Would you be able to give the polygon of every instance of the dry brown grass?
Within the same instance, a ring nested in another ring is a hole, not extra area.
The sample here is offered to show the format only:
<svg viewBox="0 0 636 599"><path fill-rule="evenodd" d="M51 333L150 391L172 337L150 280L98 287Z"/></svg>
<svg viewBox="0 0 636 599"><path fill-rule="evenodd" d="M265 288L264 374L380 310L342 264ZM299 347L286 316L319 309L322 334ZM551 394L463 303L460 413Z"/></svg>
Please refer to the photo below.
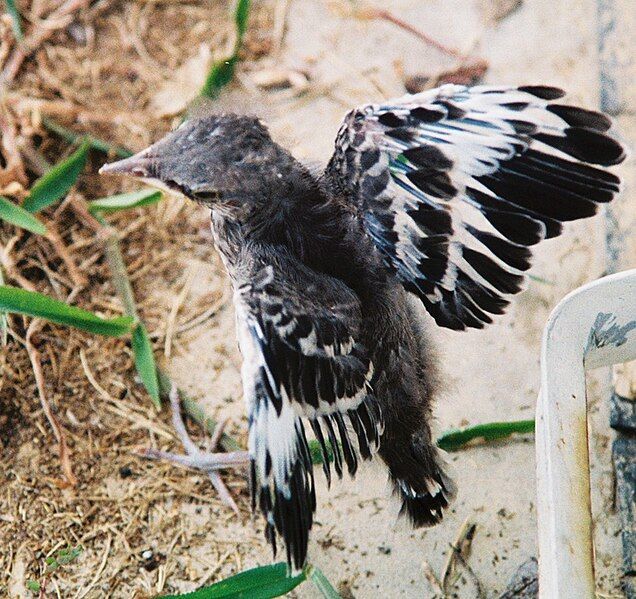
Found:
<svg viewBox="0 0 636 599"><path fill-rule="evenodd" d="M73 330L45 324L31 339L41 358L45 393L50 409L62 428L76 485L62 474L57 442L38 399L33 369L25 346L28 319L12 316L8 345L0 349L0 595L23 595L28 580L44 581L45 558L62 548L80 545L85 549L76 561L56 571L47 582L46 597L143 597L163 591L188 588L240 569L244 552L256 535L243 525L249 510L243 479L234 475L226 479L242 511L239 518L218 500L206 476L135 457L134 451L143 445L180 451L166 410L158 414L135 376L131 350L126 340L98 338ZM43 127L42 119L47 116L76 131L89 133L136 150L172 127L171 118L159 118L151 100L170 75L204 43L214 52L223 50L232 37L226 2L159 0L76 2L71 6L52 1L19 2L28 41L39 42L33 52L20 50L14 39L8 15L0 17L0 69L16 72L1 92L2 159L0 163L0 193L21 200L38 174L70 151L68 145ZM104 255L104 245L80 209L85 201L121 190L119 182L100 179L94 173L106 157L94 152L76 190L43 216L48 226L60 235L54 240L37 237L0 223L0 248L6 282L42 292L109 317L123 312ZM174 300L183 287L186 256L214 262L205 215L181 201L168 199L156 206L110 217L117 232L140 311L160 354L185 330L200 322L224 301L221 286L175 310ZM257 2L245 50L246 61L268 51L273 6ZM45 33L38 20L60 14L60 6L68 10ZM15 68L19 52L29 57Z"/></svg>

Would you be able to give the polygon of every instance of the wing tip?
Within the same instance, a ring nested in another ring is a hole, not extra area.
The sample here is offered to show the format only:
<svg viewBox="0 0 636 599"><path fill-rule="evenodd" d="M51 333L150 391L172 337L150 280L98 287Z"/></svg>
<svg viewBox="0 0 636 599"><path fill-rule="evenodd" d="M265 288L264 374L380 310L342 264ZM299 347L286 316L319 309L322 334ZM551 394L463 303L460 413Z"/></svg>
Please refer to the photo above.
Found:
<svg viewBox="0 0 636 599"><path fill-rule="evenodd" d="M517 89L522 92L528 93L538 98L545 100L554 100L559 99L565 96L565 91L559 87L543 85L525 85L517 87Z"/></svg>

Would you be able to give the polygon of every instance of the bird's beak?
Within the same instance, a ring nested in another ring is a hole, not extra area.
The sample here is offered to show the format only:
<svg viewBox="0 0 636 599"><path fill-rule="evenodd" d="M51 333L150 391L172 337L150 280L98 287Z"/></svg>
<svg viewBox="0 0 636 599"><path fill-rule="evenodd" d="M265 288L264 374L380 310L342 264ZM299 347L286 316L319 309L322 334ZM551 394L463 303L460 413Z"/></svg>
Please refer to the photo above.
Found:
<svg viewBox="0 0 636 599"><path fill-rule="evenodd" d="M128 158L104 165L98 170L99 174L107 174L124 175L145 178L150 177L150 168L151 160L146 149L141 152Z"/></svg>

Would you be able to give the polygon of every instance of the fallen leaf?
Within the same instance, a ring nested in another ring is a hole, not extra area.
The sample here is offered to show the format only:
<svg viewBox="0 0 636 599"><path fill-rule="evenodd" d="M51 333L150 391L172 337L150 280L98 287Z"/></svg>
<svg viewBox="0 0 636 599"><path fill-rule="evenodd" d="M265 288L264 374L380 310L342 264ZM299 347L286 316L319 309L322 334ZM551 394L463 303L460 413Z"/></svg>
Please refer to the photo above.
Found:
<svg viewBox="0 0 636 599"><path fill-rule="evenodd" d="M441 85L445 83L451 83L461 85L474 85L480 82L487 71L489 67L489 63L485 60L481 59L476 60L462 64L455 68L438 74L435 78L435 86Z"/></svg>
<svg viewBox="0 0 636 599"><path fill-rule="evenodd" d="M490 23L497 23L511 15L522 6L524 0L482 0L482 14L485 22Z"/></svg>
<svg viewBox="0 0 636 599"><path fill-rule="evenodd" d="M411 94L416 94L421 92L428 88L432 77L425 75L418 75L420 74L407 77L404 81L404 86L406 91Z"/></svg>

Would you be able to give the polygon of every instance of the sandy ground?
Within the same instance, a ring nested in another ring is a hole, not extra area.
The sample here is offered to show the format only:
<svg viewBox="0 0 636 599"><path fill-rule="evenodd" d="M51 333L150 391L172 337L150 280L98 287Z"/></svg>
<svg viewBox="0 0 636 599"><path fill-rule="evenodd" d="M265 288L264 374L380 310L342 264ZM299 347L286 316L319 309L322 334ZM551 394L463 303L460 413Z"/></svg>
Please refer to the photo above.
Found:
<svg viewBox="0 0 636 599"><path fill-rule="evenodd" d="M366 468L354 482L347 480L328 491L320 481L318 509L310 556L341 589L349 587L356 597L398 596L431 597L434 593L423 572L425 562L439 575L447 558L448 548L465 518L478 524L470 564L487 596L495 596L522 562L536 553L536 526L533 443L527 439L493 446L474 448L449 456L459 487L459 498L442 524L431 530L413 532L396 520L397 505L387 495L386 476L377 464ZM458 333L434 330L446 373L444 389L436 408L439 429L488 421L532 417L538 389L539 349L542 326L555 303L570 290L604 273L604 218L569 226L564 237L545 243L538 251L535 274L550 283L531 282L506 316L485 331ZM434 50L388 24L345 20L323 2L305 1L293 3L281 64L296 67L310 66L318 79L333 86L334 95L300 105L268 95L268 118L275 133L292 142L296 155L311 162L323 162L330 153L334 136L346 107L404 93L395 65L408 74L425 73L445 60ZM538 82L558 85L567 89L571 100L593 108L599 103L595 2L530 1L498 25L486 23L480 2L401 0L382 5L441 40L464 51L472 48L491 63L486 81L516 83ZM172 370L179 381L203 400L212 412L240 418L241 403L231 309L221 312L214 328L181 340L185 350L172 360ZM599 589L607 593L616 592L619 544L613 507L606 402L609 377L604 373L591 378L594 438L592 445ZM458 598L477 596L474 579L465 572L456 589ZM224 347L223 367L210 368L219 358L213 347ZM266 546L252 556L255 562L269 559ZM634 208L633 197L620 200ZM298 594L315 596L308 587ZM249 102L259 106L258 95Z"/></svg>

